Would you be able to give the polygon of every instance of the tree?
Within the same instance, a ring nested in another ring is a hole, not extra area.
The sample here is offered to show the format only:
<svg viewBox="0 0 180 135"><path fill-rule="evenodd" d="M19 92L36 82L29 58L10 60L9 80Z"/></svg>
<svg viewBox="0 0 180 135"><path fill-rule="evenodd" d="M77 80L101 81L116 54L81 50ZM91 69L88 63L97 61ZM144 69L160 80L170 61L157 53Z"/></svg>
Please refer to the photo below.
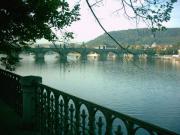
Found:
<svg viewBox="0 0 180 135"><path fill-rule="evenodd" d="M71 8L70 7L67 1L63 0L13 0L9 1L5 0L1 0L0 5L0 18L1 22L0 29L0 50L6 50L4 51L10 50L14 48L18 49L29 45L33 43L38 39L44 38L50 41L58 39L53 30L63 29L63 28L71 25L75 21L79 20L79 11L80 7L78 3ZM152 29L152 31L160 30L164 30L166 28L161 24L170 20L170 14L173 8L173 4L178 0L119 0L121 6L117 12L122 12L130 19L141 20L148 24ZM110 38L122 49L129 53L132 53L120 43L107 32L98 19L92 8L102 2L104 0L96 0L89 2L91 0L86 0L87 3L97 21L101 27ZM67 36L72 37L72 33L68 33ZM131 10L129 13L129 9Z"/></svg>
<svg viewBox="0 0 180 135"><path fill-rule="evenodd" d="M24 46L27 46L34 42L38 39L44 38L50 41L53 40L57 39L56 35L54 34L53 29L62 29L65 27L69 26L75 21L79 20L79 4L77 4L72 8L70 8L69 3L64 0L13 0L9 1L5 0L1 0L0 3L0 18L1 22L0 29L0 50L5 50L5 51L9 50L13 48L20 48ZM66 34L71 36L73 35L71 34Z"/></svg>

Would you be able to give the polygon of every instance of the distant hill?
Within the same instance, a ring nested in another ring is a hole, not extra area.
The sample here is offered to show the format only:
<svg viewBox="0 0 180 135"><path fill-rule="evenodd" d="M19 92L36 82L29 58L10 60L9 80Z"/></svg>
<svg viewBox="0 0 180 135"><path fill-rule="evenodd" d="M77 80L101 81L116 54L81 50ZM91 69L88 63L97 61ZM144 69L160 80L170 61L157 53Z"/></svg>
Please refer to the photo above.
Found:
<svg viewBox="0 0 180 135"><path fill-rule="evenodd" d="M131 29L127 30L115 31L109 32L117 41L123 45L143 45L147 44L150 45L154 43L161 45L171 45L169 44L175 45L180 43L180 28L168 28L167 30L158 32L155 33L155 36L153 36L153 33L148 29L144 28L142 29ZM104 34L100 36L86 43L86 44L88 47L92 47L102 45L115 46L116 44L110 38L107 34Z"/></svg>

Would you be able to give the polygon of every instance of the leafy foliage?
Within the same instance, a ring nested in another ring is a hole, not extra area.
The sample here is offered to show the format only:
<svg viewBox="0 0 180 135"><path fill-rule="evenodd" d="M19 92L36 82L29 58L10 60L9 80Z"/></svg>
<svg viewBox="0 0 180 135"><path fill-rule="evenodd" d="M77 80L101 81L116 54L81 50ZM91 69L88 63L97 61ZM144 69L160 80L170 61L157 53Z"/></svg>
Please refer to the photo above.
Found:
<svg viewBox="0 0 180 135"><path fill-rule="evenodd" d="M8 49L11 47L20 47L28 45L31 43L35 42L36 39L39 39L44 38L48 40L52 40L56 39L56 35L53 33L52 29L62 29L67 26L71 25L73 21L79 20L79 4L75 5L72 9L69 5L65 0L13 0L9 1L5 0L1 0L0 3L0 18L1 22L0 29L0 49Z"/></svg>
<svg viewBox="0 0 180 135"><path fill-rule="evenodd" d="M176 0L119 0L120 5L120 8L113 12L121 12L130 20L134 20L136 21L136 25L141 21L142 21L150 28L153 35L154 37L156 31L162 31L166 29L167 28L163 26L163 22L166 22L170 20L170 14L173 8L173 4L178 1ZM98 4L101 3L102 4L104 0L98 0L100 1L94 0L94 1L91 5L89 1L90 0L86 0L86 2L96 20L99 25L105 33L109 38L107 39L114 41L115 44L119 46L118 47L124 50L129 53L131 53L126 47L116 40L116 38L104 28L94 11L93 8L94 6L99 7Z"/></svg>
<svg viewBox="0 0 180 135"><path fill-rule="evenodd" d="M170 14L173 8L173 4L178 1L176 0L145 0L142 2L141 0L133 2L134 1L130 0L130 4L136 16L135 18L139 17L149 25L151 26L153 32L156 31L165 30L166 28L161 24L164 22L166 22L170 20Z"/></svg>

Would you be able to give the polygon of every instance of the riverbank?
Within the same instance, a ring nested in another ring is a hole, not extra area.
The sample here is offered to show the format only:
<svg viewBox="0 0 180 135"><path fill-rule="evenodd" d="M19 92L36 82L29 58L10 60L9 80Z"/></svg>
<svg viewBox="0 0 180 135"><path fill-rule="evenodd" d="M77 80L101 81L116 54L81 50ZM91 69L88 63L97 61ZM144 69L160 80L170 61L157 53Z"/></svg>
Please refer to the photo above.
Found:
<svg viewBox="0 0 180 135"><path fill-rule="evenodd" d="M156 56L156 58L165 59L173 60L178 61L180 61L180 55L165 55L161 56Z"/></svg>

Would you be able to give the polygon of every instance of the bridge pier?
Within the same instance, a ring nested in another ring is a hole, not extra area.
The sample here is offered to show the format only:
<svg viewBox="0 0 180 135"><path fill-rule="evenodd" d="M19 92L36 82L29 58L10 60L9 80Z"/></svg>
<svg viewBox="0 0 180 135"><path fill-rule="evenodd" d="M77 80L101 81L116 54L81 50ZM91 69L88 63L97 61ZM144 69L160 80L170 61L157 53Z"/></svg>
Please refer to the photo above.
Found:
<svg viewBox="0 0 180 135"><path fill-rule="evenodd" d="M38 53L35 53L35 59L36 61L40 60L44 60L44 57L45 53L40 52L36 52Z"/></svg>
<svg viewBox="0 0 180 135"><path fill-rule="evenodd" d="M87 54L88 56L87 48L83 48L83 49L81 53L81 58L80 56L81 60L87 60Z"/></svg>
<svg viewBox="0 0 180 135"><path fill-rule="evenodd" d="M135 54L134 53L133 58L136 59L140 58L140 54Z"/></svg>
<svg viewBox="0 0 180 135"><path fill-rule="evenodd" d="M87 54L81 54L81 58L80 56L81 60L87 60Z"/></svg>
<svg viewBox="0 0 180 135"><path fill-rule="evenodd" d="M57 51L58 55L59 53L59 58L61 62L67 62L67 57L68 53L66 49L65 44L64 47Z"/></svg>
<svg viewBox="0 0 180 135"><path fill-rule="evenodd" d="M65 62L67 62L67 54L66 53L62 53L61 55L60 53L60 61Z"/></svg>
<svg viewBox="0 0 180 135"><path fill-rule="evenodd" d="M124 56L124 54L123 53L119 53L116 55L116 59L118 59L118 60L123 58Z"/></svg>
<svg viewBox="0 0 180 135"><path fill-rule="evenodd" d="M107 57L108 53L106 52L101 52L100 55L100 60L102 61L107 60Z"/></svg>

